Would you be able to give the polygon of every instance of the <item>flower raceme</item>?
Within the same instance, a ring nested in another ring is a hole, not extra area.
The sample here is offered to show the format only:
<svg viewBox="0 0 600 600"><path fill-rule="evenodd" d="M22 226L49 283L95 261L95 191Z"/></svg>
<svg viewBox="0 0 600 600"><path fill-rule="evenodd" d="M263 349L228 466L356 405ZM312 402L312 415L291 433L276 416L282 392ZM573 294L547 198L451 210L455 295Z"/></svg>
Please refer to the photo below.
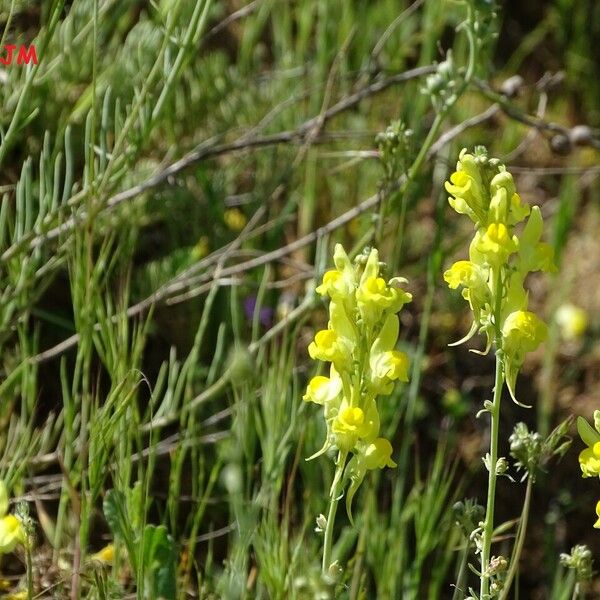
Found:
<svg viewBox="0 0 600 600"><path fill-rule="evenodd" d="M392 446L388 440L379 436L380 422L377 401L378 396L391 394L396 381L408 381L409 360L406 354L395 349L399 334L399 320L396 313L413 298L401 286L407 282L401 278L383 279L377 249L358 258L354 265L350 260L339 243L334 250L335 269L325 272L321 285L316 288L317 293L330 299L328 328L317 332L307 350L312 359L330 363L329 376L319 375L311 378L303 399L323 406L327 430L327 436L324 445L311 459L334 447L343 453L353 453L344 471L344 482L349 485L347 508L350 519L352 498L362 482L368 470L396 466L391 458Z"/></svg>
<svg viewBox="0 0 600 600"><path fill-rule="evenodd" d="M455 344L465 342L478 332L485 334L487 339L486 354L494 343L503 356L504 375L512 398L517 403L515 395L516 378L527 353L535 350L546 337L547 327L534 313L528 310L528 294L524 287L524 280L531 271L555 271L552 248L542 241L543 221L539 207L523 203L516 190L512 176L497 159L488 159L483 149L477 148L474 154L467 153L466 149L460 153L457 169L446 183L446 189L450 194L449 203L458 213L467 215L474 222L475 234L469 249L469 260L456 261L444 274L444 279L452 289L462 288L462 294L473 312L473 324L467 335ZM519 236L515 231L515 227L526 220Z"/></svg>

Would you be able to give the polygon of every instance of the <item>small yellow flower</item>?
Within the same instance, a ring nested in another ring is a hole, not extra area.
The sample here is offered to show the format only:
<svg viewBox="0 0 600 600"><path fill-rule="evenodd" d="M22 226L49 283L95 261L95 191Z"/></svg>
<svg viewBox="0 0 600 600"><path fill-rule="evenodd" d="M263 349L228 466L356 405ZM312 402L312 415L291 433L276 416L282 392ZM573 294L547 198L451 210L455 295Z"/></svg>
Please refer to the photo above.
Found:
<svg viewBox="0 0 600 600"><path fill-rule="evenodd" d="M323 296L327 295L333 299L346 299L354 293L355 282L353 278L349 278L345 273L335 270L331 270L324 273L322 284L316 288L316 292Z"/></svg>
<svg viewBox="0 0 600 600"><path fill-rule="evenodd" d="M510 235L509 231L504 223L494 223L489 224L482 236L478 231L474 240L475 249L487 258L488 262L492 264L499 264L504 262L509 255L517 251L517 242L515 237Z"/></svg>
<svg viewBox="0 0 600 600"><path fill-rule="evenodd" d="M6 515L8 508L8 494L4 481L0 479L0 554L11 553L18 543L24 543L26 539L26 535L21 522L17 517L11 514Z"/></svg>
<svg viewBox="0 0 600 600"><path fill-rule="evenodd" d="M525 354L535 350L545 339L547 335L547 325L533 313L528 311L519 310L511 313L505 319L502 329L503 348L505 356L504 364L507 386L514 402L521 404L516 400L515 391L517 374L524 361Z"/></svg>
<svg viewBox="0 0 600 600"><path fill-rule="evenodd" d="M193 259L198 260L203 258L208 255L209 249L210 248L209 244L209 240L207 236L201 236L196 244L192 249L191 253Z"/></svg>
<svg viewBox="0 0 600 600"><path fill-rule="evenodd" d="M449 202L451 206L457 213L467 215L476 224L485 223L489 204L489 195L484 188L479 168L474 156L463 150L460 155L456 171L450 177L450 181L445 183L445 188L451 195Z"/></svg>
<svg viewBox="0 0 600 600"><path fill-rule="evenodd" d="M97 552L90 557L92 561L95 561L104 564L109 565L113 564L115 551L114 544L110 543Z"/></svg>
<svg viewBox="0 0 600 600"><path fill-rule="evenodd" d="M338 419L339 428L341 431L354 432L364 423L365 417L363 410L357 407L347 407L340 412Z"/></svg>
<svg viewBox="0 0 600 600"><path fill-rule="evenodd" d="M365 465L368 470L372 470L377 468L381 469L385 467L389 467L392 468L398 465L390 458L393 450L390 441L384 438L378 438L367 447L364 456Z"/></svg>
<svg viewBox="0 0 600 600"><path fill-rule="evenodd" d="M303 397L303 400L313 402L320 405L324 405L331 400L338 396L342 388L342 383L340 377L334 377L330 378L323 376L316 376L311 379L307 387L307 390Z"/></svg>
<svg viewBox="0 0 600 600"><path fill-rule="evenodd" d="M315 360L329 361L335 364L339 363L342 364L349 358L349 351L344 339L331 329L318 331L315 336L314 341L309 345L308 350L310 357Z"/></svg>
<svg viewBox="0 0 600 600"><path fill-rule="evenodd" d="M561 335L564 340L571 341L581 338L584 334L588 325L588 317L585 310L572 304L567 303L560 306L556 313L555 319L560 328Z"/></svg>
<svg viewBox="0 0 600 600"><path fill-rule="evenodd" d="M509 355L522 362L522 360L525 354L534 350L545 340L547 333L547 325L537 317L533 312L520 310L510 313L506 318L502 328L503 344L504 352Z"/></svg>
<svg viewBox="0 0 600 600"><path fill-rule="evenodd" d="M241 210L237 208L232 208L224 211L223 215L223 219L226 225L231 231L236 232L240 232L246 226L247 222L247 218Z"/></svg>
<svg viewBox="0 0 600 600"><path fill-rule="evenodd" d="M600 441L599 441L580 452L580 453L578 458L582 472L583 478L587 477L600 476Z"/></svg>
<svg viewBox="0 0 600 600"><path fill-rule="evenodd" d="M373 365L374 369L374 375L381 379L386 378L392 381L397 380L404 382L408 382L408 375L409 361L408 357L404 352L393 350L384 352L378 356Z"/></svg>
<svg viewBox="0 0 600 600"><path fill-rule="evenodd" d="M596 505L596 513L598 517L593 527L599 529L600 529L600 501L598 501Z"/></svg>

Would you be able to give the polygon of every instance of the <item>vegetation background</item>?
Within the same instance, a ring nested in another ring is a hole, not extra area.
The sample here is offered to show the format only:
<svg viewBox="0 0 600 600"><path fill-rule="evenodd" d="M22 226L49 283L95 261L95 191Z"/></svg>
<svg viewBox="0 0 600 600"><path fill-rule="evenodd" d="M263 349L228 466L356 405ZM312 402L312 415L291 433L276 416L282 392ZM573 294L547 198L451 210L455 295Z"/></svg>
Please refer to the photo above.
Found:
<svg viewBox="0 0 600 600"><path fill-rule="evenodd" d="M508 2L471 1L481 20L473 79L461 90L469 51L462 29L466 3L447 0L256 0L252 2L207 0L0 0L1 44L35 44L39 64L0 66L0 369L0 471L21 511L28 510L33 522L31 588L39 598L328 598L331 593L319 575L320 537L313 531L315 517L326 509L332 461L304 461L322 445L324 429L320 413L300 400L313 369L305 348L327 316L313 286L329 263L333 241L359 251L376 241L390 273L408 277L414 300L403 312L401 346L412 358L411 382L398 388L381 409L383 426L394 447L398 469L374 473L355 500L355 528L340 513L334 554L345 567L341 598L462 598L474 558L451 507L464 497L484 500L486 476L481 459L487 444L487 419L476 417L493 384L493 359L446 346L469 328L465 302L443 284L442 273L454 257L464 255L470 231L449 209L443 187L461 148L484 144L511 169L523 200L541 205L559 266L558 274L531 279L531 304L551 323L549 341L527 361L518 385L529 410L504 402L500 452L508 456L508 437L518 420L545 434L570 414L589 417L600 404L600 212L598 180L600 173L600 4L591 0ZM581 479L576 455L584 447L574 431L573 448L536 481L530 524L514 598L600 597L600 578L576 589L576 574L560 564L559 554L582 542L599 556L599 534L593 528L598 482ZM493 547L498 555L513 534L523 501L524 485L512 466L514 481L500 479L496 522L507 524ZM461 91L438 124L427 78L451 49L454 65L444 89ZM590 323L584 335L567 341L554 316L565 302L585 309ZM24 589L27 554L22 548L2 560L4 595ZM408 187L397 188L405 161L416 166ZM389 132L394 153L376 135L400 120ZM107 562L97 552L114 541L115 555Z"/></svg>

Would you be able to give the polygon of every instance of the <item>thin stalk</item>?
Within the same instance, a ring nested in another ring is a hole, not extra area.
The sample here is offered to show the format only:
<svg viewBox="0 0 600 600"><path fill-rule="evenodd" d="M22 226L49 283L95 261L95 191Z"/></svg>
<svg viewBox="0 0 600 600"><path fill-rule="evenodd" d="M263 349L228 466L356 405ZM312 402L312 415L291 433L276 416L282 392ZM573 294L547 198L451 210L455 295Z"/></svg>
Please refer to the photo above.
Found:
<svg viewBox="0 0 600 600"><path fill-rule="evenodd" d="M480 597L483 600L489 596L489 577L486 573L490 560L490 554L493 531L495 500L495 495L497 476L498 445L501 395L504 382L504 373L500 350L496 350L496 369L494 391L492 405L489 410L491 417L490 446L488 467L489 471L486 513L483 534L483 540L481 556Z"/></svg>
<svg viewBox="0 0 600 600"><path fill-rule="evenodd" d="M507 600L511 585L517 571L523 547L527 527L530 508L533 483L532 477L528 475L525 497L515 544L511 558L509 570L504 583L504 588L499 600Z"/></svg>
<svg viewBox="0 0 600 600"><path fill-rule="evenodd" d="M331 559L333 536L334 523L338 505L341 495L341 487L343 470L346 462L347 452L340 451L337 458L334 479L331 487L329 508L324 536L324 542L322 566L323 575L327 573L331 564Z"/></svg>
<svg viewBox="0 0 600 600"><path fill-rule="evenodd" d="M33 570L32 557L31 546L28 540L26 547L26 570L27 592L27 596L28 600L32 600L34 598L33 581Z"/></svg>
<svg viewBox="0 0 600 600"><path fill-rule="evenodd" d="M462 555L455 587L453 593L452 600L462 600L464 597L464 591L465 579L467 571L469 555L471 547L469 539L465 538L465 548Z"/></svg>

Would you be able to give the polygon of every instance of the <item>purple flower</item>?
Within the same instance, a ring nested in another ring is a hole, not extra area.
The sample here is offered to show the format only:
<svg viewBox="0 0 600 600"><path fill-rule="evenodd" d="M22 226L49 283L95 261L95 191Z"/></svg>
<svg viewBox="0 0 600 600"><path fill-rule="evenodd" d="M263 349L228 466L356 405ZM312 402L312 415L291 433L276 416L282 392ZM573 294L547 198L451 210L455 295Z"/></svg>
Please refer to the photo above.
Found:
<svg viewBox="0 0 600 600"><path fill-rule="evenodd" d="M272 326L273 322L274 311L272 307L264 306L259 309L259 321L262 326L268 329ZM252 295L245 298L244 303L244 310L246 318L250 321L254 320L257 304L257 299L256 295Z"/></svg>

